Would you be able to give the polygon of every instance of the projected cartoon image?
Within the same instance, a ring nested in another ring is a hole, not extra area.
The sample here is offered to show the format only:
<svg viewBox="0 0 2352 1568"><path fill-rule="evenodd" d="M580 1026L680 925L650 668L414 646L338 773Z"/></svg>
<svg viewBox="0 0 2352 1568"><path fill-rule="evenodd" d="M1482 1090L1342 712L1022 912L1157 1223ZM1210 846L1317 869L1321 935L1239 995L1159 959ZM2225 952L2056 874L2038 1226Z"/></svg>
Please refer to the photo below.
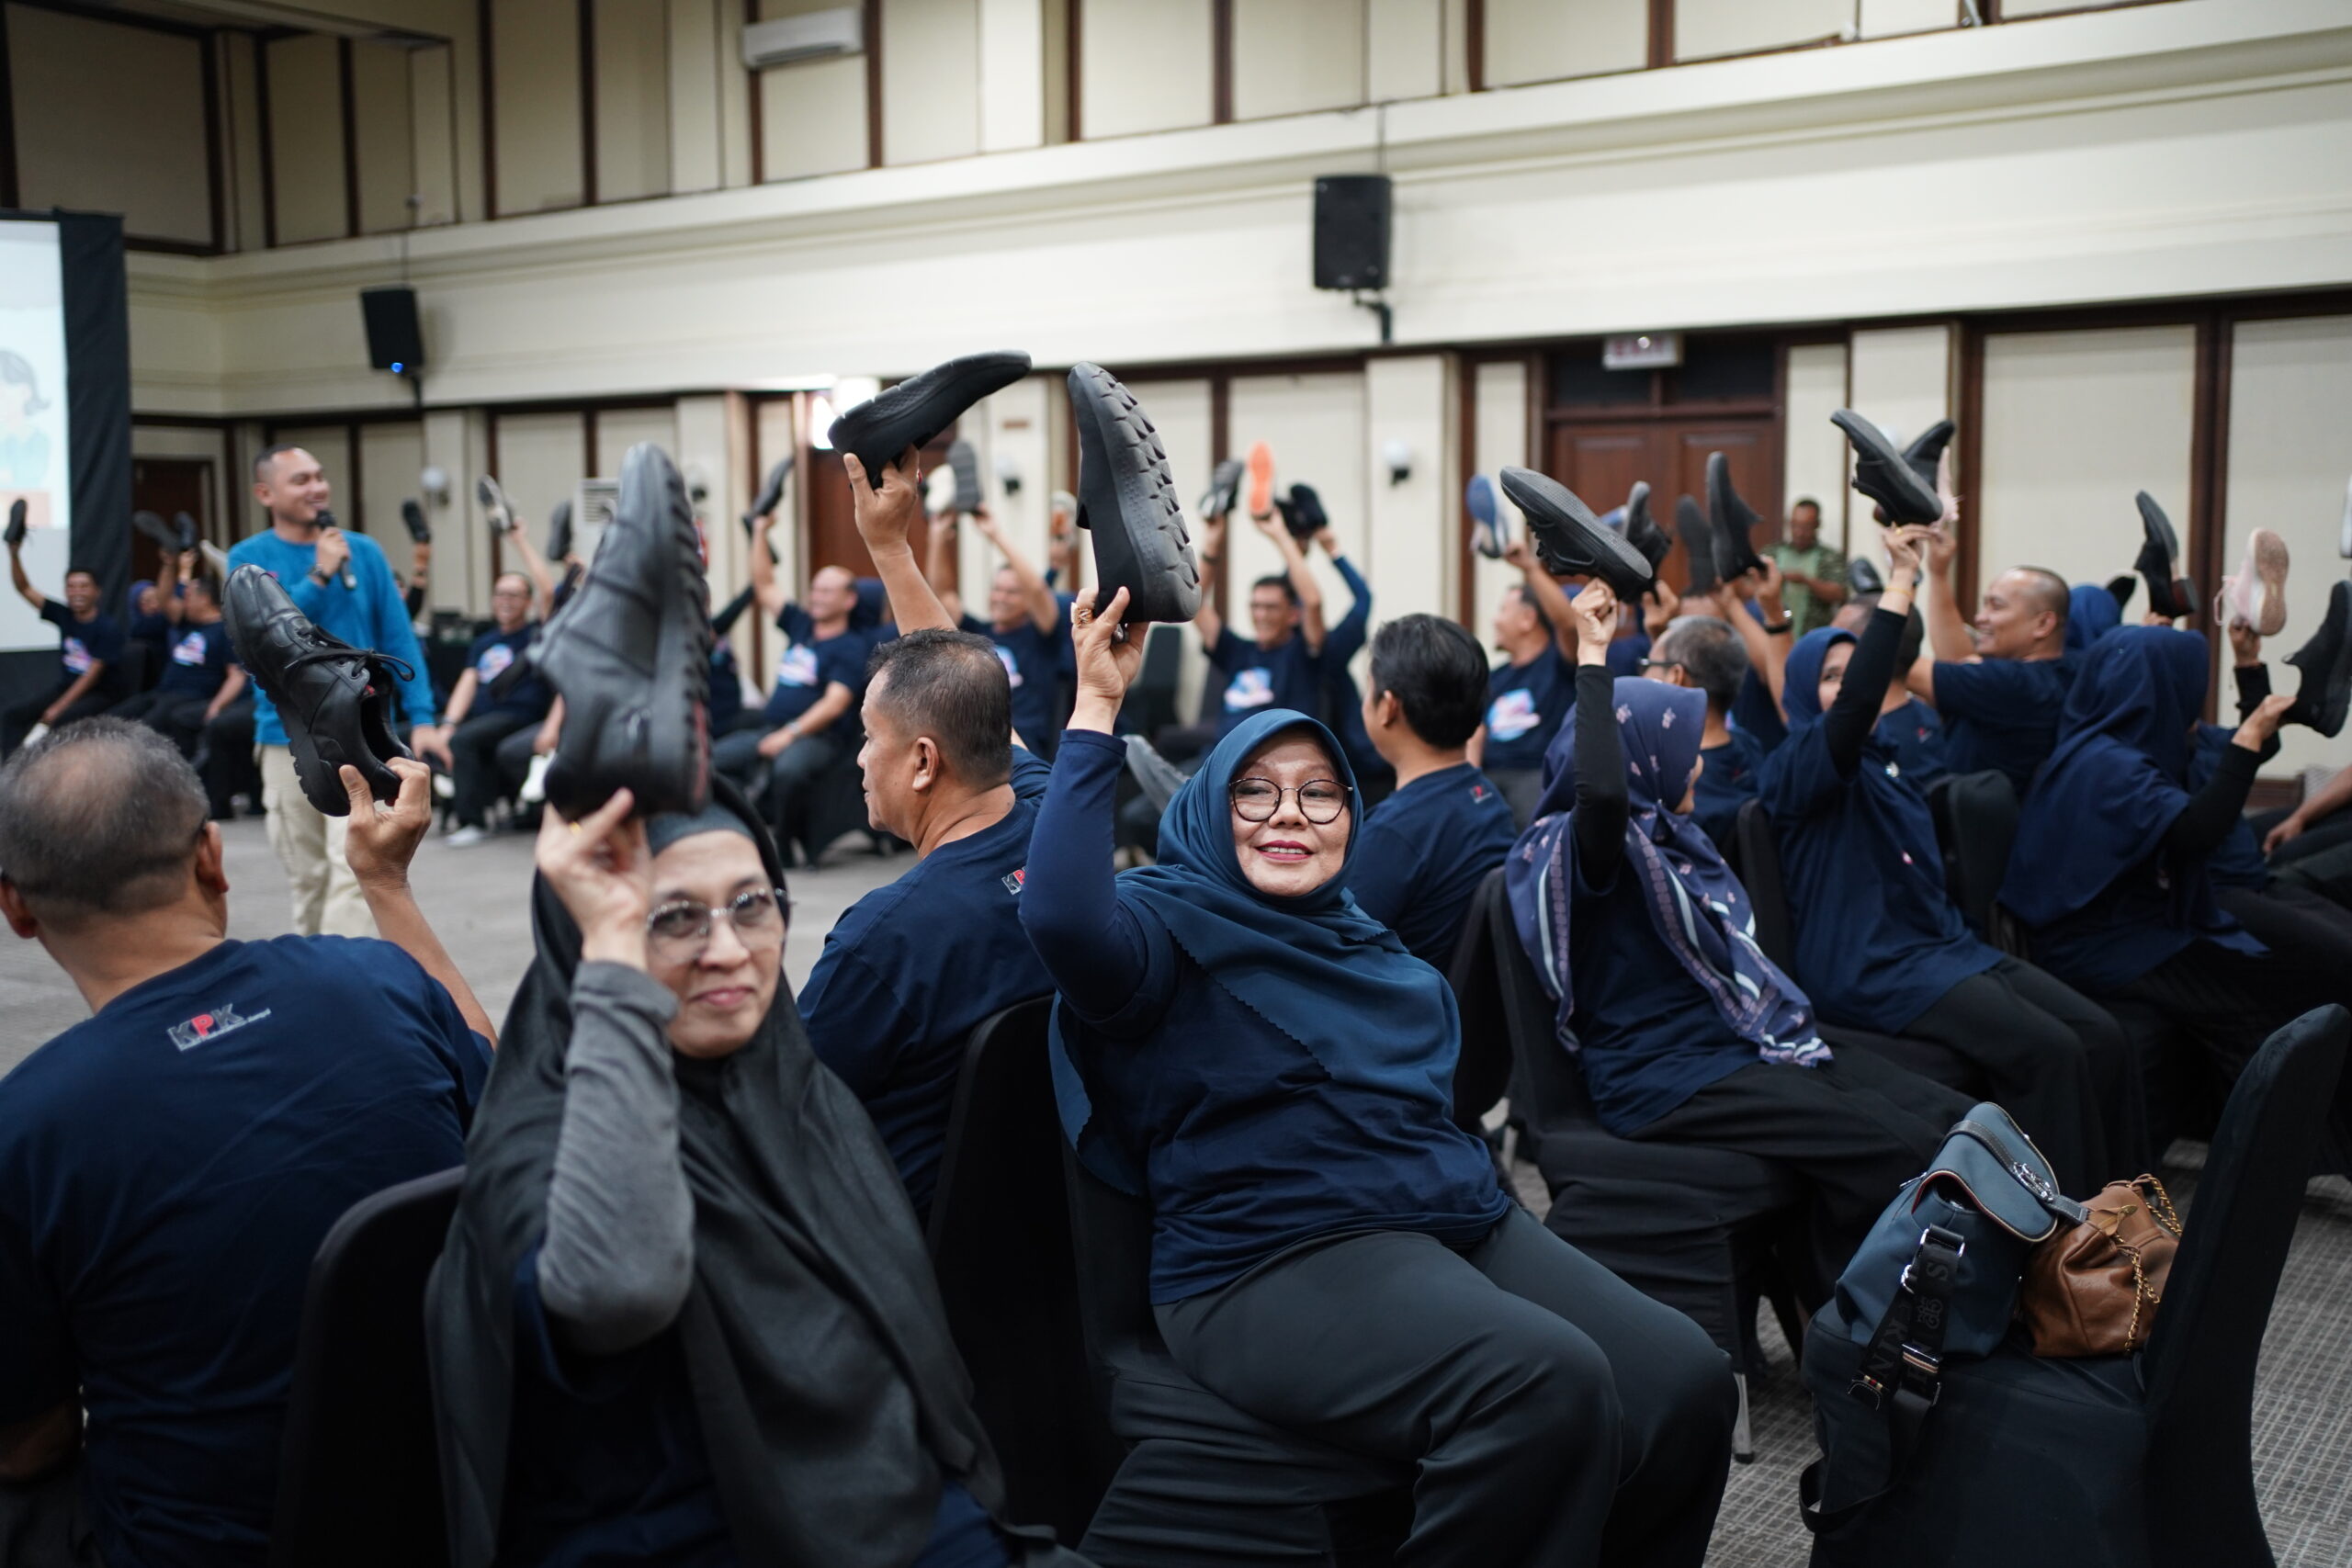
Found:
<svg viewBox="0 0 2352 1568"><path fill-rule="evenodd" d="M11 349L0 348L0 490L34 490L47 486L53 445L47 423L37 418L51 409L51 401L43 396L33 367L26 357Z"/></svg>

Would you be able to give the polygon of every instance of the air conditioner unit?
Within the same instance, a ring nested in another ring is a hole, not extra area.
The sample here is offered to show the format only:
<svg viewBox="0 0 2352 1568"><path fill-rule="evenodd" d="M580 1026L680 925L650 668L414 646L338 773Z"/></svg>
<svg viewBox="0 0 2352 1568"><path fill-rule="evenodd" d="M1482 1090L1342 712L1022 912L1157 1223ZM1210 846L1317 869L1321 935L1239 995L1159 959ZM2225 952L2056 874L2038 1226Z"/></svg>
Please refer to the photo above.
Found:
<svg viewBox="0 0 2352 1568"><path fill-rule="evenodd" d="M854 4L745 26L742 31L742 52L746 67L752 70L815 59L863 53L863 6Z"/></svg>

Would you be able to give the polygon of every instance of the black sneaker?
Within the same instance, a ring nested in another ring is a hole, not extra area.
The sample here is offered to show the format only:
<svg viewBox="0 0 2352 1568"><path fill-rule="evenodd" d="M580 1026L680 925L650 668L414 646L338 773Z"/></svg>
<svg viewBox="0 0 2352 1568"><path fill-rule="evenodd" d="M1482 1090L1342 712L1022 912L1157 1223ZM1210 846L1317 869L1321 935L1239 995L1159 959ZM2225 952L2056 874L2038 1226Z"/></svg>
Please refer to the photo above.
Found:
<svg viewBox="0 0 2352 1568"><path fill-rule="evenodd" d="M1527 518L1530 536L1540 564L1555 576L1600 576L1629 606L1652 586L1655 575L1645 557L1614 531L1602 525L1581 499L1549 477L1529 468L1507 466L1499 473L1501 490Z"/></svg>
<svg viewBox="0 0 2352 1568"><path fill-rule="evenodd" d="M1653 518L1650 510L1651 488L1647 481L1635 481L1625 503L1625 539L1650 562L1654 575L1671 552L1672 543Z"/></svg>
<svg viewBox="0 0 2352 1568"><path fill-rule="evenodd" d="M547 551L547 560L559 566L571 554L573 546L573 502L568 497L557 502L550 513Z"/></svg>
<svg viewBox="0 0 2352 1568"><path fill-rule="evenodd" d="M1288 508L1281 508L1286 525L1293 536L1303 545L1312 540L1329 523L1328 515L1320 502L1318 493L1311 487L1302 483L1291 487Z"/></svg>
<svg viewBox="0 0 2352 1568"><path fill-rule="evenodd" d="M1185 781L1185 774L1163 756L1142 735L1131 734L1125 738L1126 769L1135 779L1141 793L1154 810L1164 811L1169 802Z"/></svg>
<svg viewBox="0 0 2352 1568"><path fill-rule="evenodd" d="M154 543L168 556L175 554L179 550L179 535L160 515L151 511L141 510L133 512L132 520L134 527Z"/></svg>
<svg viewBox="0 0 2352 1568"><path fill-rule="evenodd" d="M1853 593L1859 595L1872 595L1883 593L1884 589L1883 580L1873 563L1865 557L1857 557L1849 562L1848 574L1849 587Z"/></svg>
<svg viewBox="0 0 2352 1568"><path fill-rule="evenodd" d="M1679 496L1676 511L1676 533L1684 548L1689 570L1686 595L1712 594L1722 583L1715 563L1716 558L1713 533L1701 508L1691 496Z"/></svg>
<svg viewBox="0 0 2352 1568"><path fill-rule="evenodd" d="M753 601L756 589L747 585L737 596L711 615L711 626L715 641L725 638L730 632L734 624Z"/></svg>
<svg viewBox="0 0 2352 1568"><path fill-rule="evenodd" d="M230 575L223 597L224 620L238 660L274 705L286 730L299 781L308 801L323 815L348 816L350 800L336 770L346 763L357 769L376 799L388 804L397 798L400 780L386 763L411 754L391 728L392 676L407 679L413 672L404 660L351 646L320 629L296 607L276 578L257 566L245 565Z"/></svg>
<svg viewBox="0 0 2352 1568"><path fill-rule="evenodd" d="M638 815L700 811L709 797L708 667L712 638L697 533L683 478L665 452L649 442L632 447L624 458L616 508L589 570L561 613L548 624L528 655L564 699L565 713L556 750L545 782L548 800L569 820L594 810L623 786L633 791Z"/></svg>
<svg viewBox="0 0 2352 1568"><path fill-rule="evenodd" d="M1709 528L1714 542L1715 569L1721 581L1733 581L1751 570L1761 570L1765 564L1751 544L1752 530L1761 519L1734 489L1725 455L1719 451L1709 454L1706 468Z"/></svg>
<svg viewBox="0 0 2352 1568"><path fill-rule="evenodd" d="M2343 730L2352 700L2352 581L2339 580L2332 585L2328 607L2321 625L2305 645L2285 661L2297 667L2302 676L2296 697L2281 722L2301 724L2332 739Z"/></svg>
<svg viewBox="0 0 2352 1568"><path fill-rule="evenodd" d="M401 504L402 523L415 544L431 544L432 535L424 507L413 498L403 501Z"/></svg>
<svg viewBox="0 0 2352 1568"><path fill-rule="evenodd" d="M1190 621L1198 612L1201 595L1198 564L1184 526L1164 446L1136 400L1118 380L1098 366L1081 361L1069 372L1067 382L1080 448L1078 525L1092 531L1099 606L1122 586L1129 591L1126 624Z"/></svg>
<svg viewBox="0 0 2352 1568"><path fill-rule="evenodd" d="M1957 428L1951 419L1941 419L1932 424L1904 449L1903 457L1905 460L1923 480L1930 491L1938 491L1939 469L1941 457Z"/></svg>
<svg viewBox="0 0 2352 1568"><path fill-rule="evenodd" d="M501 534L511 532L516 526L512 509L494 478L485 475L478 479L476 495L493 530Z"/></svg>
<svg viewBox="0 0 2352 1568"><path fill-rule="evenodd" d="M2151 610L2170 619L2192 615L2199 599L2193 583L2180 571L2180 546L2177 531L2159 504L2144 491L2136 493L2135 500L2143 523L2143 543L2133 568L2147 581Z"/></svg>
<svg viewBox="0 0 2352 1568"><path fill-rule="evenodd" d="M2117 604L2119 613L2127 608L2139 584L2138 577L2131 574L2119 574L2107 581L2105 587Z"/></svg>
<svg viewBox="0 0 2352 1568"><path fill-rule="evenodd" d="M964 515L976 515L984 504L977 451L968 441L959 439L950 444L945 457L954 479L954 492L950 505L955 513Z"/></svg>
<svg viewBox="0 0 2352 1568"><path fill-rule="evenodd" d="M1939 519L1943 509L1931 478L1923 480L1905 452L1898 451L1881 429L1850 410L1839 410L1832 414L1832 422L1846 434L1857 457L1852 488L1877 502L1882 525L1932 525Z"/></svg>
<svg viewBox="0 0 2352 1568"><path fill-rule="evenodd" d="M1239 487L1246 467L1240 459L1228 457L1216 466L1208 489L1202 496L1196 510L1203 519L1220 518L1229 515L1238 498Z"/></svg>
<svg viewBox="0 0 2352 1568"><path fill-rule="evenodd" d="M198 549L200 532L198 523L188 513L182 511L175 513L173 521L179 554L186 554Z"/></svg>
<svg viewBox="0 0 2352 1568"><path fill-rule="evenodd" d="M786 456L770 468L759 492L752 500L741 521L747 533L756 535L761 520L769 517L780 504L785 485L794 468L794 458Z"/></svg>
<svg viewBox="0 0 2352 1568"><path fill-rule="evenodd" d="M10 551L21 548L27 533L28 501L20 495L11 502L5 536L0 536Z"/></svg>
<svg viewBox="0 0 2352 1568"><path fill-rule="evenodd" d="M965 356L946 362L896 385L835 418L827 436L834 450L857 455L872 482L910 446L922 447L948 427L971 406L1030 373L1031 357L1017 351L1000 351Z"/></svg>

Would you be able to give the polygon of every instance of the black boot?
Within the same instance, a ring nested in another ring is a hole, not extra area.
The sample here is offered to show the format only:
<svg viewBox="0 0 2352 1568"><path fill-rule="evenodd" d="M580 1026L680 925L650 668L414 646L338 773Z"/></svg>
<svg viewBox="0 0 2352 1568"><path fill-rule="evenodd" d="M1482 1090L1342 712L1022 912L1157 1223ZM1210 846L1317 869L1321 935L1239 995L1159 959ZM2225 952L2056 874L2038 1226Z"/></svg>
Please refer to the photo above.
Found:
<svg viewBox="0 0 2352 1568"><path fill-rule="evenodd" d="M1930 491L1938 491L1939 460L1957 427L1951 419L1941 419L1931 425L1904 449L1904 459L1923 480Z"/></svg>
<svg viewBox="0 0 2352 1568"><path fill-rule="evenodd" d="M1931 476L1923 480L1906 452L1899 452L1876 425L1849 410L1840 410L1832 414L1832 421L1847 436L1857 457L1853 488L1876 502L1880 510L1879 521L1890 525L1932 525L1941 517L1942 506ZM1950 427L1946 421L1943 438L1949 438ZM1936 451L1940 452L1941 441L1937 441Z"/></svg>
<svg viewBox="0 0 2352 1568"><path fill-rule="evenodd" d="M292 602L274 575L249 564L232 573L223 594L223 614L237 658L275 706L288 736L299 782L309 803L325 815L342 817L349 813L349 797L337 771L346 762L357 769L376 799L388 803L397 798L401 781L386 763L411 755L390 723L390 676L407 679L413 672L404 660L345 643L317 627Z"/></svg>
<svg viewBox="0 0 2352 1568"><path fill-rule="evenodd" d="M2180 571L2180 546L2177 531L2159 504L2144 490L2134 496L2143 527L2143 544L2134 565L2148 585L2151 610L2167 618L2178 618L2194 614L2198 598L2194 583Z"/></svg>

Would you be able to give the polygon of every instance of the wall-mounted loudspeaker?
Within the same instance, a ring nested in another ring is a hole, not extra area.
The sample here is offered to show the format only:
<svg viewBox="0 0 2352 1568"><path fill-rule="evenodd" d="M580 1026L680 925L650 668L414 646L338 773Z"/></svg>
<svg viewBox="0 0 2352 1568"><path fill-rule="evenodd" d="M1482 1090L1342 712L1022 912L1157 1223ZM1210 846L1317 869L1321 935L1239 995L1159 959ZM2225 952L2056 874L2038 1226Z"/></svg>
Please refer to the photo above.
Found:
<svg viewBox="0 0 2352 1568"><path fill-rule="evenodd" d="M405 286L363 289L361 299L371 367L399 374L414 373L424 363L415 292Z"/></svg>
<svg viewBox="0 0 2352 1568"><path fill-rule="evenodd" d="M1314 222L1314 284L1318 289L1378 290L1387 286L1390 240L1391 185L1387 175L1358 175L1322 176L1316 180Z"/></svg>

